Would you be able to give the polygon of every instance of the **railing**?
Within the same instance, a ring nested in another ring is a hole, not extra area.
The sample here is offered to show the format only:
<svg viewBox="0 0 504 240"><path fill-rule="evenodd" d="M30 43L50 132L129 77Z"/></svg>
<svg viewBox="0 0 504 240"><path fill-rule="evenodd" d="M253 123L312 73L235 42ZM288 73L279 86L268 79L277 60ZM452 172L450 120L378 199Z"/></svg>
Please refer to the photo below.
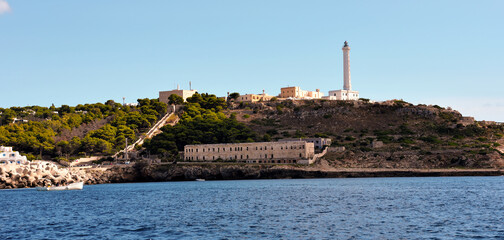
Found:
<svg viewBox="0 0 504 240"><path fill-rule="evenodd" d="M142 134L133 144L129 145L124 149L114 154L112 157L115 158L120 154L125 152L126 151L130 151L134 149L136 145L140 145L143 144L144 140L147 138L151 138L156 135L157 132L160 131L160 128L166 125L166 121L173 115L175 114L176 110L176 109L175 105L172 105L172 110L171 112L167 112L154 126L152 126L146 134ZM179 122L177 118L174 122L174 123Z"/></svg>

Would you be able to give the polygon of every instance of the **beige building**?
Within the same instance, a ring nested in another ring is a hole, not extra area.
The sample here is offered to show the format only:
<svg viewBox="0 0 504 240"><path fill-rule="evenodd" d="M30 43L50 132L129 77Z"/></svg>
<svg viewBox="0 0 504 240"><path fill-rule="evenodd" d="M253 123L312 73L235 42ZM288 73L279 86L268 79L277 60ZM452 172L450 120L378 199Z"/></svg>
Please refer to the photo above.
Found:
<svg viewBox="0 0 504 240"><path fill-rule="evenodd" d="M269 101L274 97L264 93L262 94L248 94L239 96L236 100L238 102L252 102L265 101Z"/></svg>
<svg viewBox="0 0 504 240"><path fill-rule="evenodd" d="M329 138L322 138L318 137L320 138L291 138L281 139L278 141L284 142L301 141L305 141L309 143L313 143L316 150L317 149L321 149L325 146L330 146L332 142L333 141Z"/></svg>
<svg viewBox="0 0 504 240"><path fill-rule="evenodd" d="M317 91L311 91L303 90L299 87L295 86L296 87L287 87L281 88L280 98L289 98L306 99L317 98L321 98L323 97L323 93L318 89L315 90Z"/></svg>
<svg viewBox="0 0 504 240"><path fill-rule="evenodd" d="M198 90L186 90L174 89L176 90L166 91L160 91L159 94L159 101L162 102L169 104L168 103L168 98L173 94L177 95L183 98L185 102L188 97L192 97L197 91Z"/></svg>
<svg viewBox="0 0 504 240"><path fill-rule="evenodd" d="M242 143L213 144L191 145L186 145L184 148L184 161L213 161L220 160L229 161L229 160L248 163L275 163L308 164L312 163L314 156L314 144L303 141L294 141L290 142L264 142Z"/></svg>

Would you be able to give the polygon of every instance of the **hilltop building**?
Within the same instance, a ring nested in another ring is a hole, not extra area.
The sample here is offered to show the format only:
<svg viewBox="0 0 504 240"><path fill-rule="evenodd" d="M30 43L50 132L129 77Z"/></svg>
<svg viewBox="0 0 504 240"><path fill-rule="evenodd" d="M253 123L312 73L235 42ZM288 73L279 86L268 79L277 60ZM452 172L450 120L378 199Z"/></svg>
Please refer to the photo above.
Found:
<svg viewBox="0 0 504 240"><path fill-rule="evenodd" d="M169 91L160 91L159 94L159 101L168 104L169 100L167 99L173 94L177 95L183 98L183 99L185 102L188 97L192 97L197 91L198 90L191 90L193 89L187 90L180 90L178 84L176 89Z"/></svg>
<svg viewBox="0 0 504 240"><path fill-rule="evenodd" d="M264 92L264 89L262 94L248 94L239 96L236 100L238 102L251 102L266 101L270 101L274 96L269 95Z"/></svg>
<svg viewBox="0 0 504 240"><path fill-rule="evenodd" d="M323 94L319 89L316 89L316 91L311 91L303 90L299 87L295 86L293 87L287 87L281 88L280 98L285 98L306 99L313 99L322 98Z"/></svg>
<svg viewBox="0 0 504 240"><path fill-rule="evenodd" d="M337 90L329 91L329 96L326 98L337 100L358 100L359 98L359 92L357 91L353 91L351 86L350 65L349 54L350 48L347 41L345 41L342 49L343 51L343 70L344 80L343 89L339 90Z"/></svg>
<svg viewBox="0 0 504 240"><path fill-rule="evenodd" d="M290 142L263 142L241 143L212 144L192 145L186 145L184 148L184 160L189 161L214 161L218 160L231 161L250 163L274 163L297 164L308 164L312 163L314 156L314 144L303 141L294 141Z"/></svg>

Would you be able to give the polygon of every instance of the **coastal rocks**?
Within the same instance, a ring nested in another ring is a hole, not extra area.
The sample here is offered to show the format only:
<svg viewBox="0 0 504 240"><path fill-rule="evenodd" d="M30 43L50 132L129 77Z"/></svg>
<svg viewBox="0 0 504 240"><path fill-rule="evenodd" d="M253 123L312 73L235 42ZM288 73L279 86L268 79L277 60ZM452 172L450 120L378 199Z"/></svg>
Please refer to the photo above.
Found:
<svg viewBox="0 0 504 240"><path fill-rule="evenodd" d="M81 181L86 174L84 171L78 170L71 171L64 168L60 169L54 164L50 162L45 162L40 161L23 164L8 164L0 165L0 189L21 188L51 185L59 185Z"/></svg>

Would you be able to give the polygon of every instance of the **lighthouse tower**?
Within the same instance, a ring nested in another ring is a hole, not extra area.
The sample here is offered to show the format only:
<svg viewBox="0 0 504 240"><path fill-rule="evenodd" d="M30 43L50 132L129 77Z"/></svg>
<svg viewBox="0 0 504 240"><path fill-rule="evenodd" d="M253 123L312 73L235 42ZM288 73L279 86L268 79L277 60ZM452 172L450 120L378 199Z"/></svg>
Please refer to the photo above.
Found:
<svg viewBox="0 0 504 240"><path fill-rule="evenodd" d="M347 41L345 41L342 49L343 51L343 89L341 90L337 90L329 91L329 95L328 97L329 99L338 100L358 100L359 98L359 92L357 91L353 91L351 86L350 63L350 56L349 58L350 47Z"/></svg>
<svg viewBox="0 0 504 240"><path fill-rule="evenodd" d="M343 51L343 69L344 81L343 90L351 90L351 85L350 66L350 61L349 56L350 48L347 41L345 41L342 49Z"/></svg>

